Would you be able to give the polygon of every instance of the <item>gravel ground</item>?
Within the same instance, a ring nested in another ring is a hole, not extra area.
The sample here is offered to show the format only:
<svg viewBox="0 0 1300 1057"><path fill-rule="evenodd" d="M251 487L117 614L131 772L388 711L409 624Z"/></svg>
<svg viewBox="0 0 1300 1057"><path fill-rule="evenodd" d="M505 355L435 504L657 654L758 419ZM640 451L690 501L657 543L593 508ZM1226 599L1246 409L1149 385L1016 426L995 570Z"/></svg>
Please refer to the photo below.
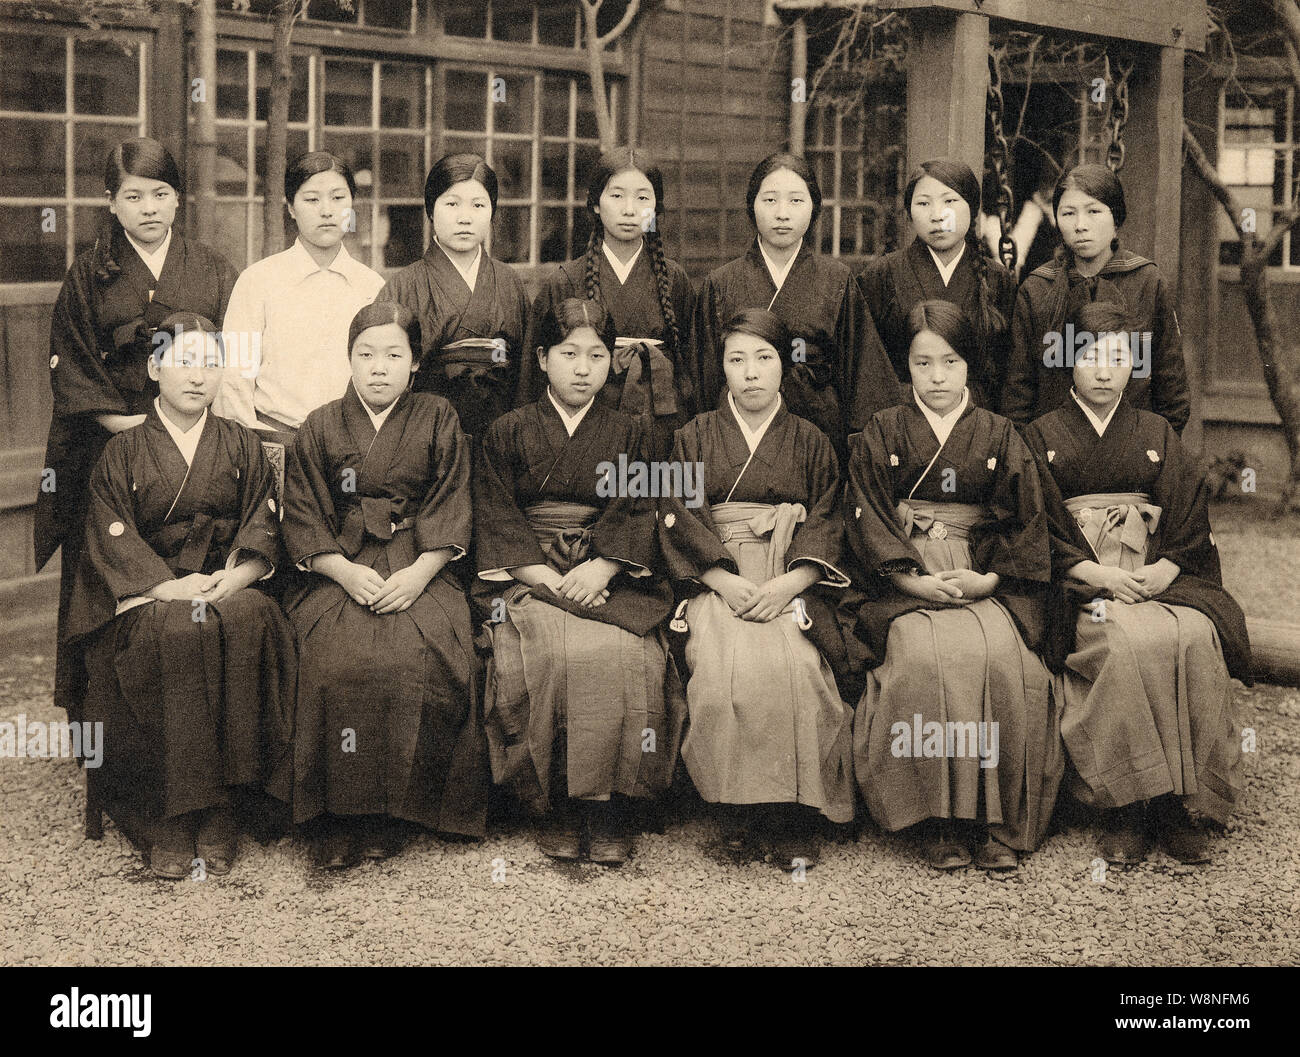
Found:
<svg viewBox="0 0 1300 1057"><path fill-rule="evenodd" d="M1236 695L1242 722L1256 727L1259 751L1248 757L1249 797L1210 867L1184 867L1158 853L1139 869L1109 868L1102 883L1092 880L1093 838L1083 827L1056 834L1010 878L966 870L942 876L926 868L909 845L867 827L858 839L828 844L822 862L800 882L769 864L735 862L717 848L714 825L700 817L641 838L635 860L620 870L553 864L534 849L526 829L495 833L481 844L451 844L423 835L397 859L326 877L309 871L304 848L287 840L263 847L245 837L242 859L228 878L170 883L155 881L111 823L101 843L83 841L81 775L71 760L0 760L0 963L77 965L414 964L1081 964L1178 965L1297 964L1300 954L1300 691L1259 686ZM0 666L0 718L54 719L48 637L27 637Z"/></svg>
<svg viewBox="0 0 1300 1057"><path fill-rule="evenodd" d="M1300 624L1300 517L1272 518L1270 506L1261 500L1213 503L1211 514L1213 529L1220 552L1224 585L1235 597L1247 616Z"/></svg>

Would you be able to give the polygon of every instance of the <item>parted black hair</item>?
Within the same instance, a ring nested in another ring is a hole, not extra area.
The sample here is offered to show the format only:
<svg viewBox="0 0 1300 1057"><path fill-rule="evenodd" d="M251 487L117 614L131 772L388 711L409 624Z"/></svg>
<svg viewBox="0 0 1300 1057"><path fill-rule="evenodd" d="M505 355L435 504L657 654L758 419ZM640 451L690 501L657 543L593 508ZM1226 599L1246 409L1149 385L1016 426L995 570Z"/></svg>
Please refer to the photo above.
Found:
<svg viewBox="0 0 1300 1057"><path fill-rule="evenodd" d="M470 153L457 153L444 156L435 163L427 175L424 192L425 212L431 219L436 200L454 185L467 180L474 180L482 184L488 194L493 215L495 215L498 196L498 178L493 170L480 155Z"/></svg>
<svg viewBox="0 0 1300 1057"><path fill-rule="evenodd" d="M741 309L727 320L722 330L722 342L720 348L725 351L726 338L734 333L743 333L757 337L771 345L779 354L778 358L784 370L786 357L792 349L793 335L783 320L773 312L759 308Z"/></svg>
<svg viewBox="0 0 1300 1057"><path fill-rule="evenodd" d="M352 196L356 196L356 185L354 175L349 165L334 154L323 150L304 153L293 160L286 169L284 184L285 199L291 205L297 192L308 179L322 172L333 171L342 175Z"/></svg>
<svg viewBox="0 0 1300 1057"><path fill-rule="evenodd" d="M617 336L612 318L601 301L577 298L567 298L545 314L538 328L538 352L545 353L568 338L576 331L584 327L592 328L612 353Z"/></svg>
<svg viewBox="0 0 1300 1057"><path fill-rule="evenodd" d="M395 323L405 332L412 351L413 359L418 362L422 356L421 331L419 320L409 308L397 302L381 300L365 306L357 312L350 323L348 335L348 353L350 359L353 346L359 336L367 329Z"/></svg>
<svg viewBox="0 0 1300 1057"><path fill-rule="evenodd" d="M104 181L105 191L115 197L127 175L168 183L180 197L183 187L183 180L174 158L163 144L152 138L140 137L122 141L109 154L105 162ZM115 256L115 247L120 247L126 232L117 216L110 214L107 233L97 239L94 247L95 261L94 277L102 284L112 284L122 270Z"/></svg>
<svg viewBox="0 0 1300 1057"><path fill-rule="evenodd" d="M787 169L799 176L807 186L812 203L812 209L809 225L815 224L821 209L822 194L815 174L805 157L786 151L781 151L771 154L760 161L751 174L746 193L747 212L751 222L756 224L754 205L763 182L769 175L782 169Z"/></svg>
<svg viewBox="0 0 1300 1057"><path fill-rule="evenodd" d="M923 332L933 333L945 341L967 364L968 386L983 377L984 365L984 348L972 321L968 315L960 306L942 299L930 299L918 303L910 312L908 318L909 343Z"/></svg>

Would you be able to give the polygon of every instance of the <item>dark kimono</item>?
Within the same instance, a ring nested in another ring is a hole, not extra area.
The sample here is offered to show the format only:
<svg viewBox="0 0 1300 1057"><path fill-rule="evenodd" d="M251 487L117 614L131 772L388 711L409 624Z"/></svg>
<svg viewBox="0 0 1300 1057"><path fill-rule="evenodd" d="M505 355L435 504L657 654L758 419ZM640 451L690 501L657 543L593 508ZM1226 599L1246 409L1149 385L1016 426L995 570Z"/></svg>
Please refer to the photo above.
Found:
<svg viewBox="0 0 1300 1057"><path fill-rule="evenodd" d="M336 816L385 815L448 832L481 837L486 819L487 761L476 701L476 669L467 599L450 569L455 557L429 583L410 609L378 615L352 599L338 582L312 571L286 607L300 642L301 664L296 716L294 818L301 823L326 812ZM377 432L351 383L341 398L313 411L301 426L291 451L285 487L284 539L290 557L301 565L309 556L337 553L388 578L428 551L451 547L458 559L470 546L469 445L447 400L430 393L403 393Z"/></svg>
<svg viewBox="0 0 1300 1057"><path fill-rule="evenodd" d="M962 308L972 322L978 317L979 281L968 243L946 286L928 246L918 237L908 246L869 261L857 277L863 296L900 384L910 386L908 316L918 303L925 300L945 300ZM990 407L990 398L996 400L1009 355L1010 327L1015 305L1016 284L1013 274L994 260L985 261L992 303L1006 321L1006 329L987 343L984 377L967 379L979 406Z"/></svg>
<svg viewBox="0 0 1300 1057"><path fill-rule="evenodd" d="M730 404L700 415L675 434L673 461L703 468L704 504L690 507L678 496L661 500L660 538L670 574L690 597L679 606L673 630L689 632L685 652L690 671L687 693L690 721L681 755L694 782L705 801L746 804L801 802L838 823L852 821L854 801L851 754L851 712L841 699L833 669L843 663L844 649L836 609L849 579L841 569L843 527L838 506L840 483L834 451L822 431L781 407L751 456ZM697 578L718 565L760 586L802 561L818 566L819 581L771 622L752 622L738 617L722 597L704 587Z"/></svg>
<svg viewBox="0 0 1300 1057"><path fill-rule="evenodd" d="M422 259L405 267L389 280L375 299L401 302L417 316L422 330L421 366L412 385L415 391L436 393L450 401L466 434L478 441L492 421L514 406L529 316L525 289L511 266L482 252L473 292L442 248L434 242Z"/></svg>
<svg viewBox="0 0 1300 1057"><path fill-rule="evenodd" d="M828 436L842 464L849 434L859 431L877 410L894 405L900 398L897 380L858 286L846 264L815 253L807 236L778 294L756 238L746 255L710 272L703 284L696 304L695 355L701 386L699 406L703 410L719 408L727 390L722 360L723 328L736 312L750 308L769 309L780 316L801 346L785 351L782 392L791 414L809 420Z"/></svg>
<svg viewBox="0 0 1300 1057"><path fill-rule="evenodd" d="M1084 277L1071 265L1069 272L1070 288L1062 330L1061 365L1048 365L1048 353L1055 350L1043 341L1052 323L1053 283L1060 270L1057 263L1044 264L1021 281L1012 322L1012 346L998 411L1021 427L1070 402L1069 392L1073 384L1073 350L1065 346L1065 327L1088 302L1110 302L1126 306L1132 321L1131 330L1151 336L1146 377L1131 377L1123 401L1166 418L1180 434L1190 416L1190 399L1179 324L1168 285L1154 263L1120 247L1096 276ZM1135 365L1142 354L1135 347L1133 353Z"/></svg>
<svg viewBox="0 0 1300 1057"><path fill-rule="evenodd" d="M1056 652L1067 655L1059 682L1064 704L1063 738L1081 782L1076 791L1084 801L1108 809L1173 792L1184 797L1188 807L1225 822L1242 792L1239 732L1232 718L1230 675L1251 682L1251 655L1244 617L1235 600L1223 589L1218 553L1209 524L1207 483L1170 424L1157 415L1120 403L1100 438L1072 397L1064 407L1031 423L1024 435L1042 470L1053 539L1053 565L1061 586ZM1180 574L1160 596L1135 605L1102 595L1103 607L1091 607L1100 592L1068 577L1068 570L1083 559L1135 571L1164 557L1179 566Z"/></svg>
<svg viewBox="0 0 1300 1057"><path fill-rule="evenodd" d="M671 447L673 431L685 423L695 411L696 382L690 346L690 327L694 296L689 278L677 262L666 260L672 302L679 336L679 348L669 345L659 300L658 287L647 248L643 247L625 283L620 283L603 252L599 252L599 296L608 311L620 341L613 351L610 374L596 401L629 414L646 416L651 424L650 443L652 458L666 458ZM536 351L542 324L566 298L586 298L586 256L560 264L546 277L533 306L521 375L519 404L543 398L548 380L537 362Z"/></svg>
<svg viewBox="0 0 1300 1057"><path fill-rule="evenodd" d="M69 271L54 305L51 323L50 358L53 409L44 465L54 472L53 489L38 491L34 517L35 566L40 570L62 544L62 579L59 610L60 643L56 669L55 703L75 714L80 707L86 677L79 653L67 643L68 607L80 555L88 478L111 434L95 421L96 414L136 415L146 413L159 389L146 373L153 329L174 311L191 310L219 325L238 273L224 258L199 243L182 238L175 228L159 279L154 276L116 223L109 251L121 270L109 283L95 277L104 252L98 245L79 254Z"/></svg>
<svg viewBox="0 0 1300 1057"><path fill-rule="evenodd" d="M672 777L685 707L682 688L661 626L672 610L667 584L649 572L656 563L654 502L619 487L619 459L644 460L644 434L639 421L594 402L570 437L549 396L505 415L489 429L475 473L474 510L478 575L474 592L490 649L484 711L495 782L506 786L534 811L545 812L561 798L608 800L612 794L644 798L665 791ZM530 588L508 575L511 568L544 563L561 573L597 555L625 566L609 583L607 603L591 608L559 597L546 587Z"/></svg>
<svg viewBox="0 0 1300 1057"><path fill-rule="evenodd" d="M854 733L855 771L871 814L886 830L898 830L929 818L979 819L1003 844L1030 851L1044 838L1065 764L1049 672L1034 651L1043 640L1051 562L1048 525L1034 460L1009 420L969 404L942 446L915 401L878 413L863 434L854 437L844 504L848 540L864 574L868 598L859 615L859 630L877 659L857 708ZM965 605L940 606L899 591L887 576L912 570L931 574L963 568L1000 576L994 595ZM937 743L931 741L929 723L943 729Z"/></svg>
<svg viewBox="0 0 1300 1057"><path fill-rule="evenodd" d="M120 603L135 600L160 583L195 573L208 574L260 556L272 564L278 555L279 526L270 467L252 430L209 413L190 467L152 406L144 423L111 437L89 480L84 545L69 612L69 634L84 647L89 680L84 719L102 723L107 751L94 777L110 813L130 832L144 824L223 804L237 794L264 791L287 806L290 795L290 741L296 666L294 637L278 606L263 592L247 587L217 602L152 600L117 611Z"/></svg>

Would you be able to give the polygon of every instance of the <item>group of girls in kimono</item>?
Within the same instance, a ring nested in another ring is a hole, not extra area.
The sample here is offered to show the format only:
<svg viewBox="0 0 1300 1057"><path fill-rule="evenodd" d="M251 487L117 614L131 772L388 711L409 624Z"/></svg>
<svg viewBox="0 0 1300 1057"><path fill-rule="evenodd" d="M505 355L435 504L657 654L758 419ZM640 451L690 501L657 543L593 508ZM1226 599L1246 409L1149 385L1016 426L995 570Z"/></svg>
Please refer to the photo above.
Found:
<svg viewBox="0 0 1300 1057"><path fill-rule="evenodd" d="M1017 283L975 236L981 184L967 166L945 158L920 165L903 194L916 240L855 274L813 247L821 190L804 158L778 152L755 167L745 198L756 238L744 256L709 273L698 291L662 247L666 200L660 168L637 148L602 156L587 188L591 234L583 255L552 270L531 305L513 269L487 252L498 179L481 157L455 153L432 166L424 193L433 239L425 256L384 281L344 247L356 182L344 161L317 150L290 163L283 190L296 241L239 274L211 250L172 231L183 182L162 145L137 138L114 149L104 172L112 228L71 266L53 313L50 362L54 401L48 460L58 485L38 496L37 562L63 547L57 699L76 719L104 723L105 763L93 778L111 816L137 823L158 877L229 872L252 811L277 809L311 839L322 869L392 856L418 827L465 840L484 836L490 804L517 805L537 820L539 849L553 858L621 864L657 801L688 780L715 812L725 847L811 867L827 829L868 813L883 830L912 832L933 868L1012 869L1046 837L1061 786L1100 814L1100 852L1113 863L1140 863L1154 841L1185 863L1208 859L1204 821L1226 822L1243 789L1229 678L1251 678L1243 616L1222 585L1201 472L1178 438L1189 408L1177 319L1157 265L1120 246L1124 191L1109 169L1079 165L1056 184L1057 257ZM697 491L616 487L616 467L696 469ZM1045 338L1069 325L1099 337L1069 365L1045 362Z"/></svg>

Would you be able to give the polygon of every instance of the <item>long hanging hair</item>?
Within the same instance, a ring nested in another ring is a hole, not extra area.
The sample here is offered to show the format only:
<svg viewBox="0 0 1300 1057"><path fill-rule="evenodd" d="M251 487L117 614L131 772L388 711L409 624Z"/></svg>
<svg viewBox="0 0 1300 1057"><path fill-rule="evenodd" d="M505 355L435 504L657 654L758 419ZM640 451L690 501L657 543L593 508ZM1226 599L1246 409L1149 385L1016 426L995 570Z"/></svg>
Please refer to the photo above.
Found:
<svg viewBox="0 0 1300 1057"><path fill-rule="evenodd" d="M157 140L143 137L125 140L112 150L106 159L104 181L105 190L115 197L127 176L165 182L180 196L183 184L176 162L166 148ZM113 284L122 269L115 257L115 248L121 246L125 231L116 215L110 214L107 233L96 240L94 251L94 277L103 285Z"/></svg>
<svg viewBox="0 0 1300 1057"><path fill-rule="evenodd" d="M1053 219L1056 218L1062 197L1068 190L1077 190L1101 202L1111 210L1117 231L1126 219L1126 204L1123 188L1118 176L1107 167L1099 164L1085 164L1074 167L1063 174L1054 187L1052 198ZM1052 284L1048 331L1060 333L1069 310L1069 270L1075 263L1074 255L1061 237L1054 253L1056 272ZM1112 254L1120 248L1118 233L1111 241L1110 248ZM1056 225L1059 237L1060 225L1058 219Z"/></svg>
<svg viewBox="0 0 1300 1057"><path fill-rule="evenodd" d="M610 179L622 172L632 170L639 172L649 181L655 195L654 222L643 234L644 243L655 279L660 309L669 346L673 349L679 348L681 343L679 325L671 298L671 283L663 250L659 227L665 211L662 173L660 167L644 150L621 146L599 157L589 181L586 206L591 224L591 231L584 254L585 272L585 295L588 301L601 301L599 280L604 228L596 211L601 197Z"/></svg>
<svg viewBox="0 0 1300 1057"><path fill-rule="evenodd" d="M967 256L975 270L977 281L977 295L973 323L981 339L987 343L1004 335L1009 323L996 306L988 275L988 264L992 258L988 247L978 235L977 230L981 209L981 184L972 169L960 161L949 158L940 158L923 162L913 171L905 188L904 197L905 208L910 216L914 192L921 179L927 175L955 192L969 205L970 223L964 238Z"/></svg>
<svg viewBox="0 0 1300 1057"><path fill-rule="evenodd" d="M970 317L960 306L942 299L933 299L920 302L909 312L908 321L909 344L919 333L930 332L944 340L967 364L967 387L978 383L984 377L985 361L984 346Z"/></svg>

